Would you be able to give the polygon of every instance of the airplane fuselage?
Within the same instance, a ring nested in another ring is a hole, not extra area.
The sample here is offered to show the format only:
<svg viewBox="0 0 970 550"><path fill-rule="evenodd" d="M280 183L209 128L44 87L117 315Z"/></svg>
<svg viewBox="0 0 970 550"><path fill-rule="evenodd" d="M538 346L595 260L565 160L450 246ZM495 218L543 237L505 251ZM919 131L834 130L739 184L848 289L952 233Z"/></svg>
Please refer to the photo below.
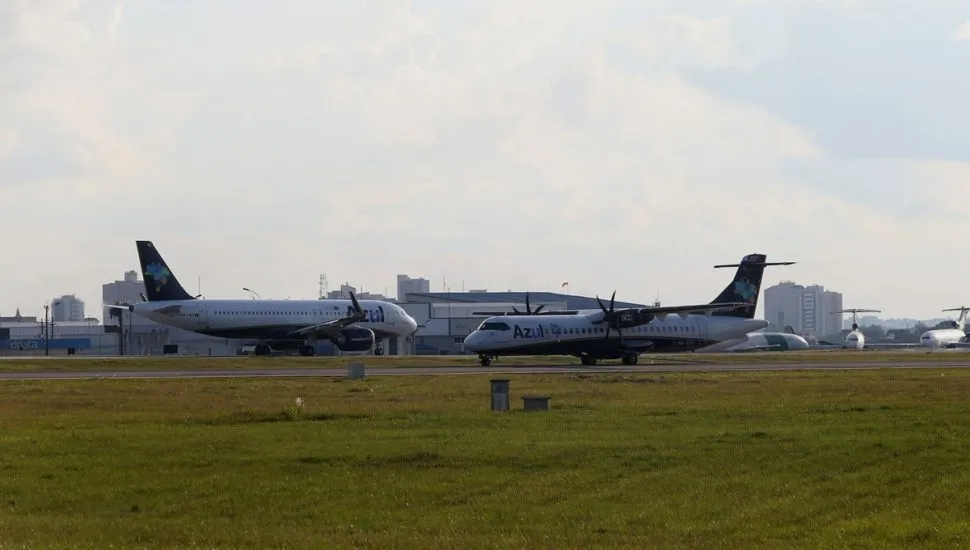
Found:
<svg viewBox="0 0 970 550"><path fill-rule="evenodd" d="M865 346L865 335L859 330L852 330L847 335L843 347L846 349L863 349Z"/></svg>
<svg viewBox="0 0 970 550"><path fill-rule="evenodd" d="M222 338L291 341L302 341L307 337L293 335L294 331L307 326L334 320L349 316L353 311L351 300L334 299L314 300L231 300L195 299L189 300L155 301L138 303L133 306L133 312L140 316L163 324L198 333ZM416 328L416 322L399 306L385 301L359 300L360 305L366 315L365 320L353 324L372 330L376 337L396 337L412 335Z"/></svg>
<svg viewBox="0 0 970 550"><path fill-rule="evenodd" d="M921 335L920 342L920 346L931 348L942 348L948 345L960 343L966 341L966 333L962 330L954 328L948 329L939 329L927 331Z"/></svg>
<svg viewBox="0 0 970 550"><path fill-rule="evenodd" d="M587 354L601 358L617 358L634 347L639 352L672 352L697 350L730 339L745 338L745 334L768 326L765 320L699 315L669 315L662 321L657 318L645 324L622 329L623 347L619 345L620 338L617 329L611 329L607 341L606 324L593 322L603 314L598 310L588 310L572 315L548 315L500 316L488 318L463 341L466 351L492 356L533 355L580 355Z"/></svg>

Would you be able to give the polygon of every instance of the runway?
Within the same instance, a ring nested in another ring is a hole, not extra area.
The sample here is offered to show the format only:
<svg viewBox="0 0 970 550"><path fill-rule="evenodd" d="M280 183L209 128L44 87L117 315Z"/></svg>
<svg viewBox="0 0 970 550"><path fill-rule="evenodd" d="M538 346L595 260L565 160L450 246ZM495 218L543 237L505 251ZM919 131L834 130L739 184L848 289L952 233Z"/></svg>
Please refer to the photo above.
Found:
<svg viewBox="0 0 970 550"><path fill-rule="evenodd" d="M679 364L579 366L548 366L534 365L498 366L377 367L366 369L366 376L397 376L557 374L654 373L751 371L846 370L903 369L970 368L970 361L874 361L870 362L837 362L754 364ZM205 379L228 378L282 378L345 377L349 374L347 368L280 368L276 369L198 369L186 370L58 371L0 372L0 380L68 380L91 379Z"/></svg>

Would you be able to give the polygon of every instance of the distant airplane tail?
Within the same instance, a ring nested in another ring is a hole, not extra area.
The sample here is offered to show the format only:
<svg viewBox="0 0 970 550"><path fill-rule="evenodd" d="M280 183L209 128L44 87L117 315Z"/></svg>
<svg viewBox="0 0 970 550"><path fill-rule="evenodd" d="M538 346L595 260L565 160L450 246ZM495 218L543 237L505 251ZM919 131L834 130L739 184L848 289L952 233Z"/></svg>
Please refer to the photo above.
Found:
<svg viewBox="0 0 970 550"><path fill-rule="evenodd" d="M770 266L791 265L796 262L783 262L767 263L765 254L750 254L743 257L739 264L723 264L713 266L717 268L737 267L737 271L732 281L710 304L738 302L744 302L748 305L729 310L712 312L713 316L726 316L751 319L755 316L765 267Z"/></svg>
<svg viewBox="0 0 970 550"><path fill-rule="evenodd" d="M159 301L190 300L196 298L186 292L151 241L136 241L136 245L143 276L147 298L149 302Z"/></svg>
<svg viewBox="0 0 970 550"><path fill-rule="evenodd" d="M970 312L970 308L963 306L959 307L941 310L945 312L954 311L960 311L960 314L958 318L954 323L954 328L961 330L965 330L965 326L968 312Z"/></svg>

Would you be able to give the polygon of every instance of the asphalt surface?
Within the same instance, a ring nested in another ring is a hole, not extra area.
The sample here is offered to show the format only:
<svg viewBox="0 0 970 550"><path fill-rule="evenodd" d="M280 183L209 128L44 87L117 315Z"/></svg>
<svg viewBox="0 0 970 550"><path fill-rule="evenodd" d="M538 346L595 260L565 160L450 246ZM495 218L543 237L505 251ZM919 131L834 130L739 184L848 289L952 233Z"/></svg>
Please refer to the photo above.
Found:
<svg viewBox="0 0 970 550"><path fill-rule="evenodd" d="M568 374L585 373L649 373L759 371L834 370L858 370L888 368L914 368L929 369L970 367L970 361L877 361L867 362L857 361L853 362L821 362L758 364L651 364L628 366L619 365L587 366L544 366L538 365L494 366L378 367L366 369L366 376L456 375ZM275 369L217 369L118 371L64 371L0 372L0 380L125 379L262 378L323 377L346 377L349 373L347 368L279 368Z"/></svg>

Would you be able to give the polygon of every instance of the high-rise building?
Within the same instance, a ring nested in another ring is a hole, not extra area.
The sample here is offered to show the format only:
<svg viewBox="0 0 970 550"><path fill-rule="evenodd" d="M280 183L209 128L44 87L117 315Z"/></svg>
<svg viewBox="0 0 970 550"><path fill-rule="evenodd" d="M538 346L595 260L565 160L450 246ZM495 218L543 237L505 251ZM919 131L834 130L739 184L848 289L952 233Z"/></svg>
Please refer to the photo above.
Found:
<svg viewBox="0 0 970 550"><path fill-rule="evenodd" d="M83 300L78 299L74 294L62 296L51 301L51 319L56 322L79 322L84 321L84 304Z"/></svg>
<svg viewBox="0 0 970 550"><path fill-rule="evenodd" d="M137 271L131 270L125 272L123 280L102 284L102 299L104 304L133 304L141 302L145 291L144 282L138 279ZM134 314L129 322L126 315L125 323L133 322L135 324L155 324L154 322ZM118 320L112 321L109 308L103 308L102 322L106 324L115 324Z"/></svg>
<svg viewBox="0 0 970 550"><path fill-rule="evenodd" d="M357 287L353 286L348 283L345 283L341 285L339 290L335 290L329 291L324 298L337 300L338 299L349 299L352 292L358 300L384 300L386 299L384 295L380 293L374 293L363 291L358 291Z"/></svg>
<svg viewBox="0 0 970 550"><path fill-rule="evenodd" d="M396 299L400 302L406 302L408 293L413 293L426 294L430 292L430 281L423 278L412 278L405 274L397 274L397 294Z"/></svg>
<svg viewBox="0 0 970 550"><path fill-rule="evenodd" d="M768 331L781 331L790 325L795 332L804 336L821 337L836 334L842 330L842 315L833 313L842 309L842 293L825 290L822 285L803 286L790 281L783 281L776 285L765 289L764 295L765 305L765 319L769 324Z"/></svg>

